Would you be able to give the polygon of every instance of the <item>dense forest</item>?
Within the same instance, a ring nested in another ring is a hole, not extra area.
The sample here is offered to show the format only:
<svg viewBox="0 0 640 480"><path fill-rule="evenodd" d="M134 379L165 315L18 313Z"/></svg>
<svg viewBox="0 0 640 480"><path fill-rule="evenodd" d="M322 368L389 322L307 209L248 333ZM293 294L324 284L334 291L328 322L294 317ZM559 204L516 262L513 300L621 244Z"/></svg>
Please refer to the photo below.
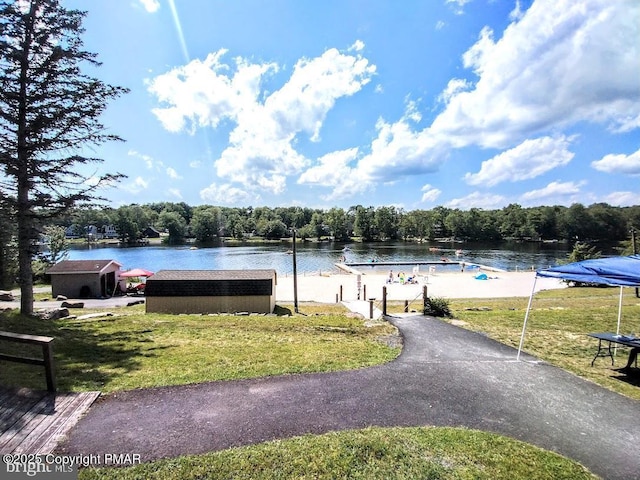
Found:
<svg viewBox="0 0 640 480"><path fill-rule="evenodd" d="M515 203L498 210L486 210L474 208L467 210L452 209L440 206L430 210L417 210L407 211L393 206L367 207L359 205L348 208L333 208L326 210L297 207L257 207L235 208L207 205L192 207L184 203L135 204L112 209L91 209L77 210L64 218L58 219L58 224L74 231L81 237L91 224L99 229L110 224L114 227L121 242L132 244L142 238L147 226L168 233L167 241L180 242L187 238L192 238L199 242L209 242L221 237L241 239L254 236L272 239L290 237L294 228L301 239L329 238L339 241L347 241L355 237L365 242L391 240L421 240L428 241L445 238L467 241L527 240L534 241L554 240L573 242L577 240L589 242L629 240L631 228L640 228L640 206L614 207L600 202L586 207L581 204L524 208Z"/></svg>

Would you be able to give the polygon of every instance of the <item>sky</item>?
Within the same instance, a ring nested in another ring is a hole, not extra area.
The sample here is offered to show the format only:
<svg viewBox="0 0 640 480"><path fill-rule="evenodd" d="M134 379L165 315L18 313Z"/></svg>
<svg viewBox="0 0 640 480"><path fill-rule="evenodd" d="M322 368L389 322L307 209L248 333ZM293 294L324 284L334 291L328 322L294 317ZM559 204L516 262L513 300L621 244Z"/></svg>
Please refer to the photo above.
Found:
<svg viewBox="0 0 640 480"><path fill-rule="evenodd" d="M334 0L60 0L65 7L86 10L84 48L98 54L102 67L85 71L111 84L129 88L131 92L110 104L102 119L109 132L126 140L95 146L90 153L105 160L90 173L119 172L129 176L116 186L99 192L115 207L132 203L184 202L190 205L305 207L395 206L406 210L431 209L435 207L499 209L513 203L528 206L606 203L615 206L640 205L640 2L634 0Z"/></svg>

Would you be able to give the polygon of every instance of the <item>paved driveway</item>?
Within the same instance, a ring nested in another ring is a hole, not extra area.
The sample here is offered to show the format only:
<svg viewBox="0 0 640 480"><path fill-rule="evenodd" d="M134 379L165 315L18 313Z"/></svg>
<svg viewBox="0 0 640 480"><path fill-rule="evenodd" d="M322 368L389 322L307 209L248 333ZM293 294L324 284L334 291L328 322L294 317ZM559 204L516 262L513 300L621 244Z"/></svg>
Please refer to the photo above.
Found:
<svg viewBox="0 0 640 480"><path fill-rule="evenodd" d="M292 375L237 381L130 391L110 395L98 401L70 433L60 450L69 454L139 453L143 461L210 451L297 435L371 426L462 426L500 433L557 452L580 462L605 479L640 479L640 403L605 389L526 355L515 361L516 351L484 336L435 319L416 315L392 319L403 334L405 344L401 356L389 364L360 370L321 374Z"/></svg>

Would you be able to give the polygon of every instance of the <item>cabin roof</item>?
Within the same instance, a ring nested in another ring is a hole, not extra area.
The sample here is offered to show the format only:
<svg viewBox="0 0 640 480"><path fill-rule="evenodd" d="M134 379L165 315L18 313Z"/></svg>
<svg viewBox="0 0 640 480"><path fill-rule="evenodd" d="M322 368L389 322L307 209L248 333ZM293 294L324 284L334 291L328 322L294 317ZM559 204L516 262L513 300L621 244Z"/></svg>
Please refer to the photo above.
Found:
<svg viewBox="0 0 640 480"><path fill-rule="evenodd" d="M116 265L119 269L122 265L118 262L114 260L63 260L54 265L45 272L48 274L75 274L98 273L103 271L112 264Z"/></svg>

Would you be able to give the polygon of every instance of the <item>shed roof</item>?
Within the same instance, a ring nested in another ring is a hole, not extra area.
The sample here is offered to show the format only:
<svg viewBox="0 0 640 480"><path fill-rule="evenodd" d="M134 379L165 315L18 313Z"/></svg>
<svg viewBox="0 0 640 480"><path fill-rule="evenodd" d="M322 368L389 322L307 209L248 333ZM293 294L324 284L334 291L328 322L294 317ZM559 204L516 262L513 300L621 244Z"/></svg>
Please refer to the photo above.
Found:
<svg viewBox="0 0 640 480"><path fill-rule="evenodd" d="M64 260L57 263L46 271L47 274L76 274L99 273L103 272L106 268L112 264L116 265L118 268L122 266L120 263L114 260Z"/></svg>
<svg viewBox="0 0 640 480"><path fill-rule="evenodd" d="M161 270L147 280L144 294L148 297L212 296L271 296L274 292L274 285L276 281L276 270Z"/></svg>
<svg viewBox="0 0 640 480"><path fill-rule="evenodd" d="M164 280L176 280L180 281L187 280L201 281L220 280L270 280L276 276L276 271L271 269L257 269L253 270L161 270L154 274L153 281Z"/></svg>

